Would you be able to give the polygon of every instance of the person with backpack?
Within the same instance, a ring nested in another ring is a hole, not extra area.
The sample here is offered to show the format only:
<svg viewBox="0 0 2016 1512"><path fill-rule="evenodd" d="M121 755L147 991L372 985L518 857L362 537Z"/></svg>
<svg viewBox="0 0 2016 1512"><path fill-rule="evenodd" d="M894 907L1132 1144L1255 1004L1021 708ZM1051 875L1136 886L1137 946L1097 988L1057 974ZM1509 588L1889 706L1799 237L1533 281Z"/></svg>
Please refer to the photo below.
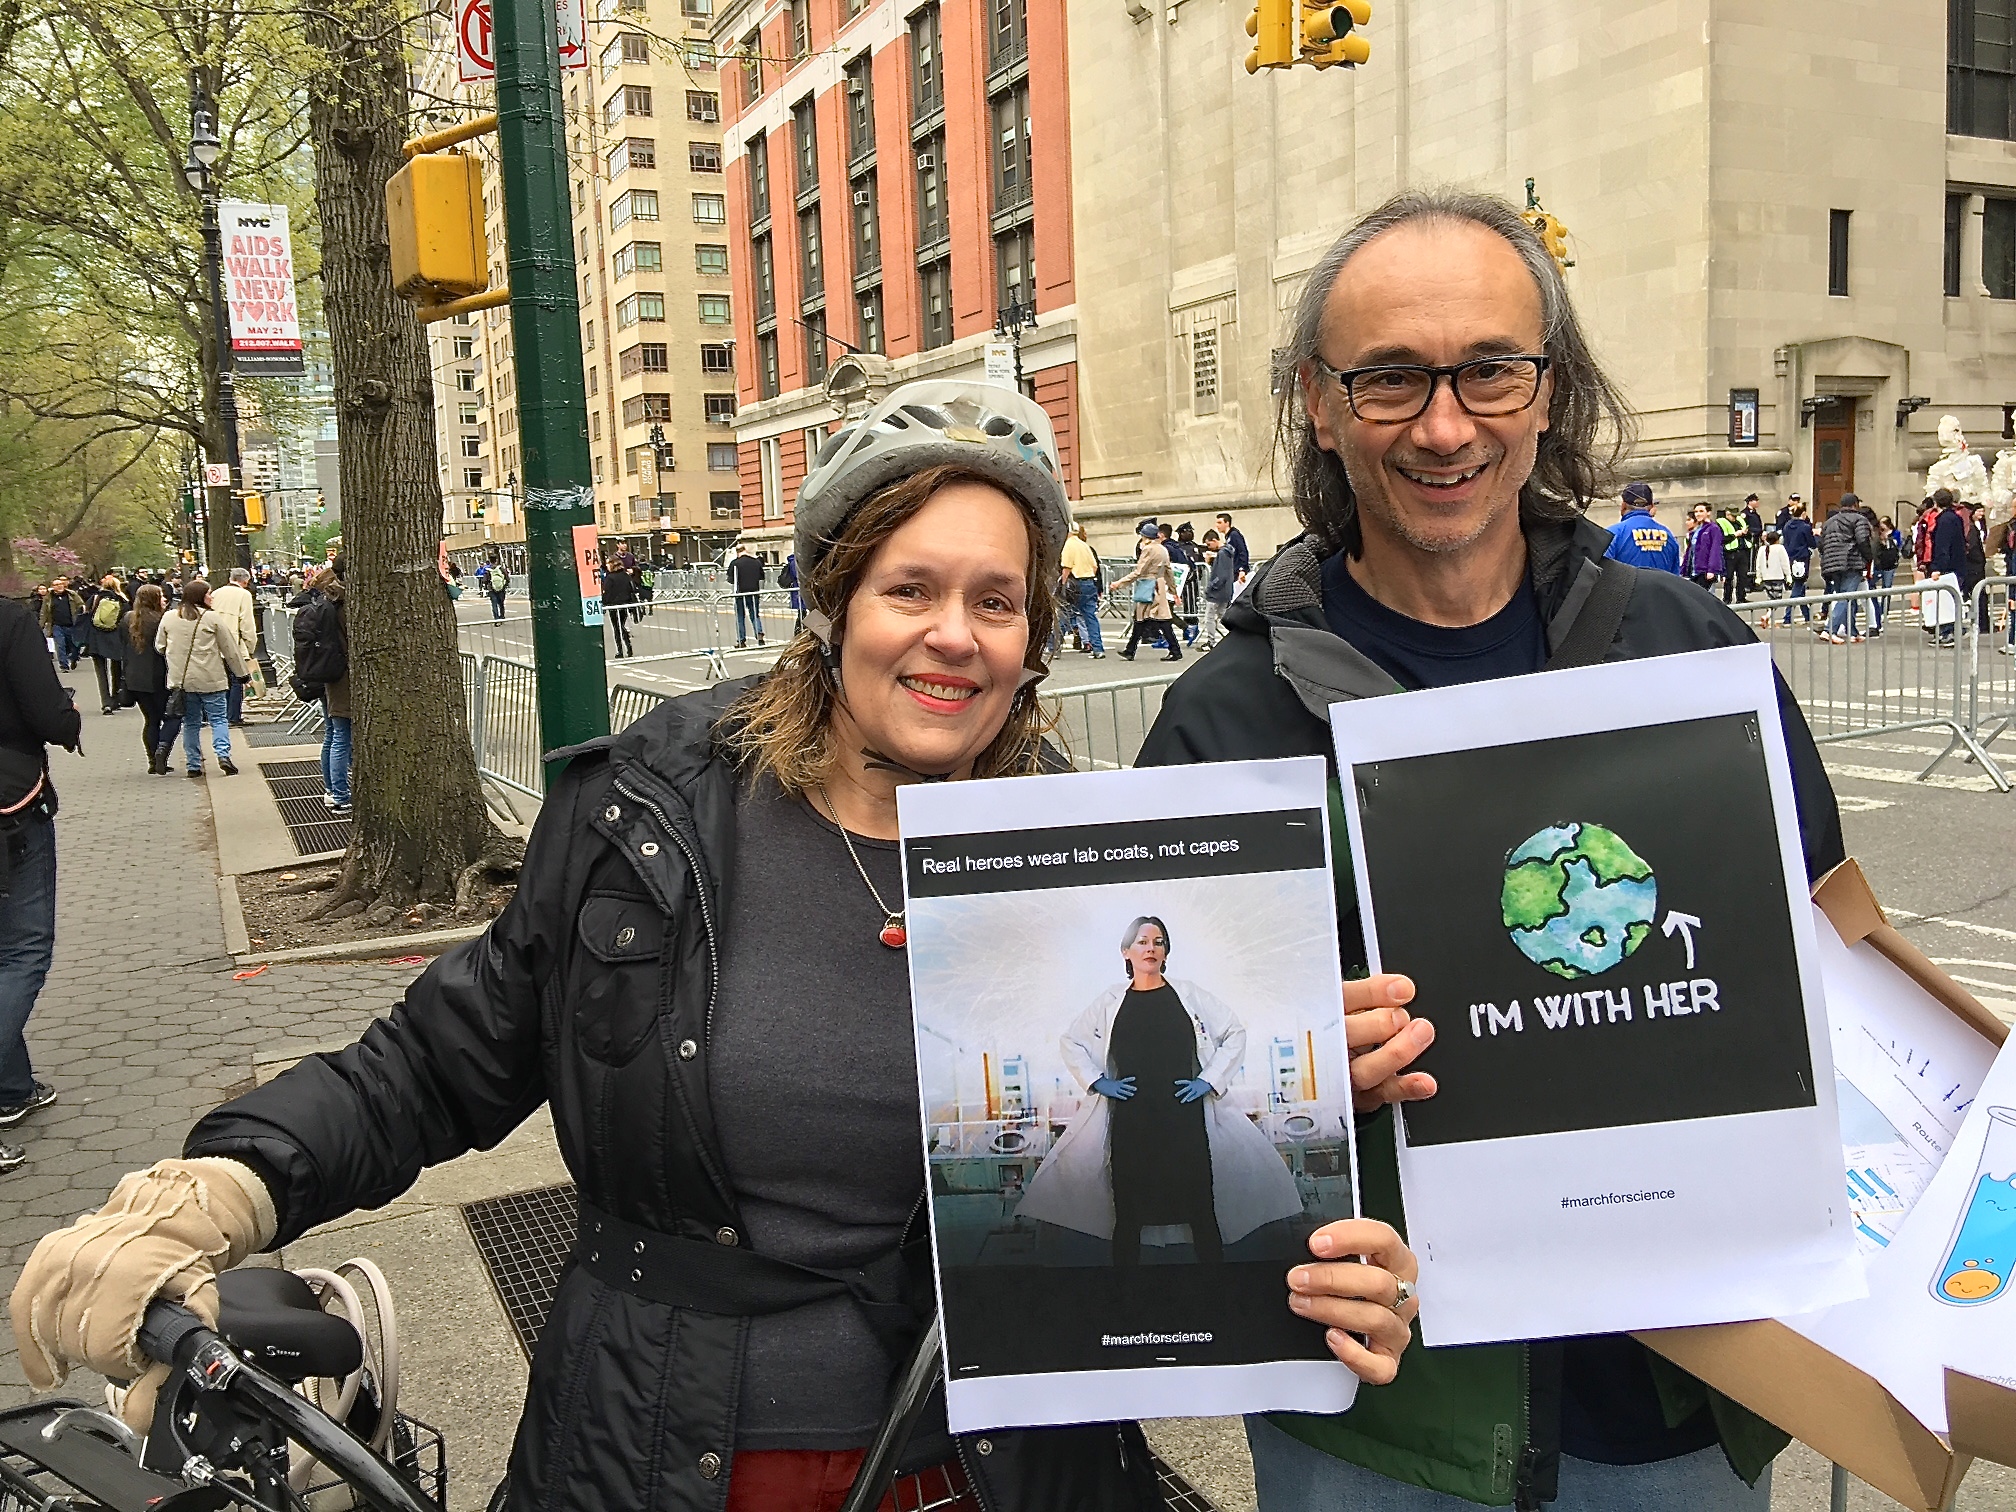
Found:
<svg viewBox="0 0 2016 1512"><path fill-rule="evenodd" d="M1874 554L1873 532L1856 495L1846 492L1823 522L1819 545L1822 570L1828 594L1844 594L1862 588ZM1832 644L1860 643L1864 638L1859 629L1859 600L1841 597L1831 605L1827 626L1818 633Z"/></svg>
<svg viewBox="0 0 2016 1512"><path fill-rule="evenodd" d="M117 627L130 606L117 575L107 573L98 587L84 631L84 654L92 659L100 694L102 715L116 714L121 701L124 649Z"/></svg>
<svg viewBox="0 0 2016 1512"><path fill-rule="evenodd" d="M289 607L295 608L293 692L305 702L321 701L324 706L324 732L321 753L325 805L336 815L345 816L352 812L352 720L348 695L347 628L343 581L344 561L340 556L331 567L319 570L310 581L308 591Z"/></svg>
<svg viewBox="0 0 2016 1512"><path fill-rule="evenodd" d="M172 720L178 711L182 718L187 775L194 780L205 775L200 736L206 723L211 729L214 752L224 775L235 775L228 717L229 677L250 675L233 627L211 607L209 584L199 577L184 583L177 612L163 618L156 632L156 648L165 655L171 693L167 712Z"/></svg>
<svg viewBox="0 0 2016 1512"><path fill-rule="evenodd" d="M1877 518L1872 511L1870 515L1874 538L1875 556L1869 572L1869 582L1872 589L1888 590L1894 586L1895 578L1902 554L1902 537L1892 518ZM1869 634L1873 638L1881 635L1890 600L1886 594L1872 598L1871 607L1872 624Z"/></svg>
<svg viewBox="0 0 2016 1512"><path fill-rule="evenodd" d="M490 599L494 621L505 619L505 597L510 585L510 574L501 563L491 563L487 575L483 580L483 586Z"/></svg>

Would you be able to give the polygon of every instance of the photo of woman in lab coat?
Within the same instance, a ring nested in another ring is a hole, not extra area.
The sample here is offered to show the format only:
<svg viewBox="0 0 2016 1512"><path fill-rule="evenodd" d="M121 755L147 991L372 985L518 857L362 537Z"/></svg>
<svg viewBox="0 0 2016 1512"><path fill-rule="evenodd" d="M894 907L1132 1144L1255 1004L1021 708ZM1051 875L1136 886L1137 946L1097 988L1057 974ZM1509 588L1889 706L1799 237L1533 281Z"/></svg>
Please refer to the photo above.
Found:
<svg viewBox="0 0 2016 1512"><path fill-rule="evenodd" d="M1178 1244L1186 1227L1198 1262L1218 1264L1225 1248L1265 1224L1303 1214L1295 1180L1268 1138L1247 1116L1223 1103L1223 1095L1243 1064L1247 1031L1229 1007L1196 984L1163 975L1172 948L1168 928L1157 916L1139 916L1125 930L1119 946L1128 980L1102 992L1061 1037L1062 1059L1091 1097L1032 1179L1016 1217L1054 1224L1111 1241L1114 1266L1138 1265L1141 1243Z"/></svg>

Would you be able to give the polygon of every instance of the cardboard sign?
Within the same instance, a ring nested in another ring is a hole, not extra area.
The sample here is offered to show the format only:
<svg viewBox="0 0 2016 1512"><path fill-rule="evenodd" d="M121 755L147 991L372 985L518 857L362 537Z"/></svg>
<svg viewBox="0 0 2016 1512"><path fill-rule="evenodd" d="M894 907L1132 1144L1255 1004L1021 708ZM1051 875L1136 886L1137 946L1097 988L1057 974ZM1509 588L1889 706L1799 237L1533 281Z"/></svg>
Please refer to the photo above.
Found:
<svg viewBox="0 0 2016 1512"><path fill-rule="evenodd" d="M599 626L604 623L600 577L601 561L597 526L591 523L572 526L573 549L582 608L583 625Z"/></svg>

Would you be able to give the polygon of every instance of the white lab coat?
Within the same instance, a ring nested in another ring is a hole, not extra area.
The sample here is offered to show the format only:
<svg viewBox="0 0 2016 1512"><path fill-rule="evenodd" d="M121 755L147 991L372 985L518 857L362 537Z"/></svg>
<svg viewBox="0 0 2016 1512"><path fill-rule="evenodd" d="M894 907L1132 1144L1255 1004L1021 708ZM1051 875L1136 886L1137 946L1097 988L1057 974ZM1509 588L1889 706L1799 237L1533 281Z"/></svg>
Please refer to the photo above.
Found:
<svg viewBox="0 0 2016 1512"><path fill-rule="evenodd" d="M1223 1094L1243 1063L1247 1031L1226 1004L1191 982L1168 979L1194 1024L1201 1078L1215 1089L1204 1098L1207 1139L1211 1156L1214 1202L1222 1240L1230 1245L1270 1221L1299 1216L1304 1209L1295 1181L1270 1139L1247 1116L1223 1104ZM1109 1099L1094 1094L1038 1169L1017 1209L1017 1217L1052 1223L1104 1239L1113 1237L1114 1209L1111 1184ZM1062 1057L1083 1088L1110 1072L1110 1032L1127 990L1123 983L1104 991L1073 1023L1061 1039ZM1166 1225L1145 1228L1142 1237L1148 1243L1172 1242ZM1136 1095L1168 1094L1170 1089L1140 1088Z"/></svg>

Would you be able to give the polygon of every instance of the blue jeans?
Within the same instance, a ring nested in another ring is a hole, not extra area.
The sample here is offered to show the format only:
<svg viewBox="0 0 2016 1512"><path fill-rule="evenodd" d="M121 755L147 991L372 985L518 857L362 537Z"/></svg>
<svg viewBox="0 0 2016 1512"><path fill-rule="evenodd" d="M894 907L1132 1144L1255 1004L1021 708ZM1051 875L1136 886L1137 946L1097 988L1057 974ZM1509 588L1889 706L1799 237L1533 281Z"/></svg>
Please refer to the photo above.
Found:
<svg viewBox="0 0 2016 1512"><path fill-rule="evenodd" d="M756 593L736 593L735 598L736 634L737 646L746 644L751 626L758 641L762 641L765 633L760 614L760 595Z"/></svg>
<svg viewBox="0 0 2016 1512"><path fill-rule="evenodd" d="M1873 571L1871 582L1872 588L1889 589L1895 585L1896 568ZM1871 600L1872 634L1881 630L1886 611L1886 599L1879 597Z"/></svg>
<svg viewBox="0 0 2016 1512"><path fill-rule="evenodd" d="M52 961L55 935L56 852L53 820L39 816L25 819L17 832L0 840L8 849L8 891L0 894L0 1105L17 1105L33 1096L34 1080L24 1030Z"/></svg>
<svg viewBox="0 0 2016 1512"><path fill-rule="evenodd" d="M243 703L243 691L247 681L227 672L228 685L227 692L229 722L234 725L242 723Z"/></svg>
<svg viewBox="0 0 2016 1512"><path fill-rule="evenodd" d="M1090 579L1074 579L1074 601L1067 606L1066 629L1077 626L1085 645L1092 651L1104 654L1103 640L1098 613L1100 594L1096 582Z"/></svg>
<svg viewBox="0 0 2016 1512"><path fill-rule="evenodd" d="M491 603L494 620L501 620L505 618L505 593L491 591L488 595Z"/></svg>
<svg viewBox="0 0 2016 1512"><path fill-rule="evenodd" d="M1859 633L1859 601L1852 599L1837 600L1831 605L1827 632L1833 635L1851 637ZM1864 586L1862 572L1850 570L1831 575L1826 582L1829 594L1850 592Z"/></svg>
<svg viewBox="0 0 2016 1512"><path fill-rule="evenodd" d="M327 715L320 757L325 790L341 805L351 804L352 722L351 717Z"/></svg>
<svg viewBox="0 0 2016 1512"><path fill-rule="evenodd" d="M60 669L69 670L77 665L81 652L81 642L73 626L58 624L52 626L52 633L55 643L57 662Z"/></svg>
<svg viewBox="0 0 2016 1512"><path fill-rule="evenodd" d="M213 747L220 762L231 758L231 747L228 718L228 696L226 691L198 692L184 690L184 747L188 771L201 772L204 761L201 744L201 733L206 722L211 728Z"/></svg>
<svg viewBox="0 0 2016 1512"><path fill-rule="evenodd" d="M1719 1446L1648 1465L1613 1466L1561 1456L1558 1499L1546 1504L1551 1512L1769 1512L1771 1475L1768 1466L1755 1487L1746 1486L1729 1466ZM1248 1416L1245 1421L1253 1458L1259 1512L1315 1512L1334 1508L1362 1512L1474 1512L1474 1502L1392 1480L1307 1445L1258 1416Z"/></svg>
<svg viewBox="0 0 2016 1512"><path fill-rule="evenodd" d="M1806 596L1808 589L1808 563L1795 563L1793 567L1794 575L1788 597L1792 600L1802 599ZM1802 622L1810 624L1812 617L1810 607L1802 604L1799 608L1803 618ZM1788 602L1784 612L1782 623L1788 627L1792 621L1792 605Z"/></svg>

